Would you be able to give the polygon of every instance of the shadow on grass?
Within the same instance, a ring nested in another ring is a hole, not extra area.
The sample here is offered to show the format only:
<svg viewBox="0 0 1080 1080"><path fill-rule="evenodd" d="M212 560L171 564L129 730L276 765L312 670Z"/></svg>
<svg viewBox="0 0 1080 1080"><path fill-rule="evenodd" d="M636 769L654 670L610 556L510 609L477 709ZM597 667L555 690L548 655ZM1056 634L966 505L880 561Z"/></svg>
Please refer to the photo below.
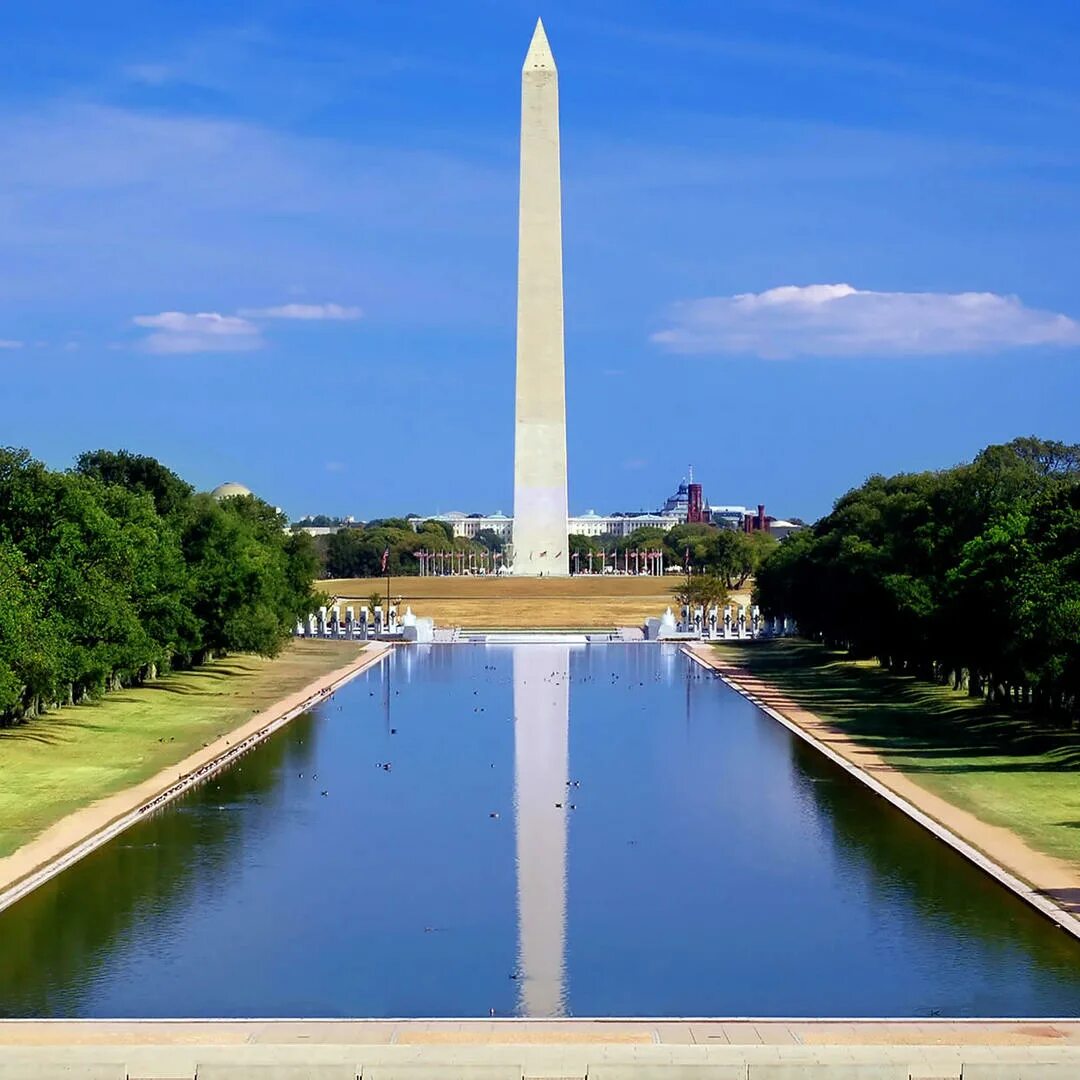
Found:
<svg viewBox="0 0 1080 1080"><path fill-rule="evenodd" d="M180 696L216 696L220 691L213 688L213 684L249 680L256 677L259 673L243 666L219 665L212 669L196 669L179 672L174 676L150 681L144 684L143 689L164 692ZM119 700L115 694L110 694L108 700Z"/></svg>
<svg viewBox="0 0 1080 1080"><path fill-rule="evenodd" d="M1062 730L1026 710L1008 711L943 687L847 660L846 656L811 643L785 640L721 646L722 656L768 682L778 695L766 690L757 693L765 703L776 702L779 695L788 697L835 725L840 730L888 758L903 758L903 771L940 773L1066 771L1080 769L1080 733Z"/></svg>
<svg viewBox="0 0 1080 1080"><path fill-rule="evenodd" d="M114 704L146 705L146 698L131 696L132 687L118 691L114 691L81 703L51 710L39 716L0 726L0 740L13 739L51 745L61 742L57 729L83 727L87 714L82 710L93 710L99 707ZM138 689L185 697L220 697L223 692L216 684L238 683L255 677L260 673L240 665L217 662L213 668L191 669L144 683ZM176 681L181 678L187 682Z"/></svg>
<svg viewBox="0 0 1080 1080"><path fill-rule="evenodd" d="M7 740L14 740L36 742L45 745L55 745L61 741L55 734L45 732L38 728L33 728L23 724L19 724L0 728L0 742Z"/></svg>

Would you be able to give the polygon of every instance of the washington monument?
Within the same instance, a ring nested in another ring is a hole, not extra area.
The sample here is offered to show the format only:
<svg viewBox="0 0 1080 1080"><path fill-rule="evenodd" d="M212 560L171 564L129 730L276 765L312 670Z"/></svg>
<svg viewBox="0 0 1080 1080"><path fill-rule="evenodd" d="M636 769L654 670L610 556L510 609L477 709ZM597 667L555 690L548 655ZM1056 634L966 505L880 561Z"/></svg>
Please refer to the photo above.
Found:
<svg viewBox="0 0 1080 1080"><path fill-rule="evenodd" d="M516 385L515 469L512 573L523 575L566 576L569 567L565 402L560 162L557 71L542 23L538 21L524 64L522 75Z"/></svg>

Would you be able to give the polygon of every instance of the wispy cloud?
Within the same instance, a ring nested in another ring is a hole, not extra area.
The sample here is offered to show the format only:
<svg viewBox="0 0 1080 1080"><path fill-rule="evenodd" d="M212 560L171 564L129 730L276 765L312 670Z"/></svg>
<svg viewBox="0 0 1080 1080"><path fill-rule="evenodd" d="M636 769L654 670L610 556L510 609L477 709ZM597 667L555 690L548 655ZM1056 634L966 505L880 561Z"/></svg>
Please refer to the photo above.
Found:
<svg viewBox="0 0 1080 1080"><path fill-rule="evenodd" d="M123 75L129 80L133 82L156 87L166 84L174 77L175 72L169 65L161 63L139 63L129 65L123 68Z"/></svg>
<svg viewBox="0 0 1080 1080"><path fill-rule="evenodd" d="M132 314L162 310L231 312L254 297L312 302L337 299L345 311L339 283L350 281L380 317L446 325L493 317L492 293L501 298L508 285L490 271L490 244L513 235L514 180L508 159L301 135L252 122L160 113L64 101L24 111L0 108L0 216L6 224L0 236L0 294L18 310L39 302L49 286L74 304ZM49 240L62 220L67 246L96 253L93 274L82 260L65 259ZM207 278L225 283L219 299L203 300ZM451 258L460 271L449 279L442 268ZM342 235L366 237L363 244L340 244ZM288 284L301 284L303 295L285 293ZM304 221L299 237L286 222Z"/></svg>
<svg viewBox="0 0 1080 1080"><path fill-rule="evenodd" d="M837 357L939 355L998 352L1027 346L1080 346L1080 323L1064 315L1027 307L1017 297L986 293L878 292L839 285L782 286L767 291L684 301L673 306L669 326L651 337L654 342L674 352L693 354L750 354L769 359L807 355Z"/></svg>
<svg viewBox="0 0 1080 1080"><path fill-rule="evenodd" d="M357 320L364 314L358 306L345 306L334 303L311 304L299 303L288 303L283 305L260 308L243 308L237 313L242 317L254 319L280 319L313 321L332 320Z"/></svg>
<svg viewBox="0 0 1080 1080"><path fill-rule="evenodd" d="M263 343L258 327L244 318L213 313L189 313L170 311L152 315L134 316L132 323L152 331L141 340L140 347L151 353L170 354L249 351L261 347Z"/></svg>
<svg viewBox="0 0 1080 1080"><path fill-rule="evenodd" d="M0 339L0 349L18 349L23 346L23 342L16 340L4 339Z"/></svg>
<svg viewBox="0 0 1080 1080"><path fill-rule="evenodd" d="M959 92L996 100L1009 100L1072 113L1080 111L1080 100L1071 90L1063 91L1032 79L1006 80L969 74L957 60L957 52L988 52L987 44L968 41L966 36L933 35L937 45L947 47L936 62L925 59L928 32L925 25L911 25L912 36L924 46L913 60L909 55L896 56L864 47L857 49L837 48L805 34L790 38L725 33L709 34L696 27L692 33L664 27L636 26L621 19L602 22L606 34L659 50L728 58L733 63L754 67L827 71L831 79L844 76L881 81L884 85L924 87L931 90ZM883 25L879 21L875 32L896 38L897 24ZM1000 66L1003 49L989 49ZM1051 41L1042 43L1043 53L1056 43ZM1043 79L1049 72L1038 72Z"/></svg>
<svg viewBox="0 0 1080 1080"><path fill-rule="evenodd" d="M258 320L338 321L359 319L362 315L361 309L332 303L316 304L290 303L273 307L240 309L235 315L225 315L215 312L188 313L177 311L168 311L153 315L133 316L132 324L154 331L139 341L139 347L147 351L160 354L251 351L262 347L265 343Z"/></svg>

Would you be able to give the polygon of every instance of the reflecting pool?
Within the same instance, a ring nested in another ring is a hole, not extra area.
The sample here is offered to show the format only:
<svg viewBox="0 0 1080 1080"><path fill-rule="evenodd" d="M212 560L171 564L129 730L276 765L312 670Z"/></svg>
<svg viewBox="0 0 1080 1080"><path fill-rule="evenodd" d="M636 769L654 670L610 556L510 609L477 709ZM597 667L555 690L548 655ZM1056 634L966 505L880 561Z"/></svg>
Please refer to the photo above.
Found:
<svg viewBox="0 0 1080 1080"><path fill-rule="evenodd" d="M670 646L420 646L397 651L221 775L127 833L0 916L0 1016L346 1016L633 1015L1066 1016L1080 1014L1080 946Z"/></svg>

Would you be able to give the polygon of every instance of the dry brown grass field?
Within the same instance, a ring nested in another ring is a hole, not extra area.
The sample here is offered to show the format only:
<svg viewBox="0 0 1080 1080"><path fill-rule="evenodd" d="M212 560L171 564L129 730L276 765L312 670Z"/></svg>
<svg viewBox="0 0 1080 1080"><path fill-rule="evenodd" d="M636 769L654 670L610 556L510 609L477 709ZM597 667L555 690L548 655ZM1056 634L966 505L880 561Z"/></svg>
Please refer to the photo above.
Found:
<svg viewBox="0 0 1080 1080"><path fill-rule="evenodd" d="M391 579L391 596L411 606L417 615L432 617L439 626L457 626L474 629L484 628L609 629L616 626L638 626L651 616L659 616L671 602L670 589L680 580L678 576L657 577L583 575L565 578L461 577L399 577ZM324 579L315 583L318 589L336 598L342 604L363 602L374 592L385 594L386 580L379 578ZM732 594L733 603L748 602L748 589Z"/></svg>

